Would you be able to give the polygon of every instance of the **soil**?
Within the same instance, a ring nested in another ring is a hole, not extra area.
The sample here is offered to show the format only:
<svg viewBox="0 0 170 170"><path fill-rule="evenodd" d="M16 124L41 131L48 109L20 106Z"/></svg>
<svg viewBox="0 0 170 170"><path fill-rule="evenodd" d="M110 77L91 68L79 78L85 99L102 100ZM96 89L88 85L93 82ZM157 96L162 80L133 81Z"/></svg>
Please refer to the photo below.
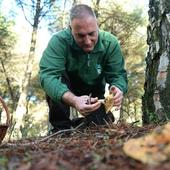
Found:
<svg viewBox="0 0 170 170"><path fill-rule="evenodd" d="M141 127L134 126L122 124L116 124L118 125L97 126L82 130L76 130L59 133L56 133L53 137L51 136L40 138L35 140L31 139L9 142L0 146L0 169L3 170L9 169L10 170L72 170L161 170L170 170L170 162L168 161L156 166L147 165L133 159L127 156L123 151L123 145L128 139L132 138L136 138L144 135L148 133L154 129L155 125L152 125Z"/></svg>

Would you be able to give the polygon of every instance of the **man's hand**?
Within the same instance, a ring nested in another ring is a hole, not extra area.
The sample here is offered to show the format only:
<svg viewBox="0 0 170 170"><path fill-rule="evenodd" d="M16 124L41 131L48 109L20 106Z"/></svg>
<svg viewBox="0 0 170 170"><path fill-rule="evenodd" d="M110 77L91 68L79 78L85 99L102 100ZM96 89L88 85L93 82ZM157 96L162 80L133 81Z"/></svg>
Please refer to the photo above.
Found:
<svg viewBox="0 0 170 170"><path fill-rule="evenodd" d="M99 102L97 97L95 98L91 98L90 104L89 101L89 96L83 95L85 96L76 97L75 104L75 108L76 108L78 112L84 116L88 116L86 115L90 114L90 112L94 111L100 107L101 106L101 102Z"/></svg>
<svg viewBox="0 0 170 170"><path fill-rule="evenodd" d="M113 98L114 105L116 108L116 110L119 110L121 107L123 97L123 93L120 89L115 86L111 86L110 89L110 91L108 92L112 93L114 97Z"/></svg>
<svg viewBox="0 0 170 170"><path fill-rule="evenodd" d="M68 91L67 92L66 91L62 97L63 102L69 105L70 106L74 107L78 112L84 116L86 116L91 112L96 110L101 106L101 102L100 101L99 102L97 96L96 98L92 98L91 96L90 103L89 102L89 96L86 95L82 96L75 96L72 92Z"/></svg>

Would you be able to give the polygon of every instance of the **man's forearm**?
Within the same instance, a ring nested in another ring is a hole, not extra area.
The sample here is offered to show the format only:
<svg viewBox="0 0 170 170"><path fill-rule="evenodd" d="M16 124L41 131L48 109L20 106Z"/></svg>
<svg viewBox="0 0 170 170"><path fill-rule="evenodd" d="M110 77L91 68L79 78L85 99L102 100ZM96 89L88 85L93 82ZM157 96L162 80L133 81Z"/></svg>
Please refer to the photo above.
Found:
<svg viewBox="0 0 170 170"><path fill-rule="evenodd" d="M67 92L66 91L62 97L62 101L66 104L73 107L76 107L76 102L77 96L75 96L72 92L68 91Z"/></svg>

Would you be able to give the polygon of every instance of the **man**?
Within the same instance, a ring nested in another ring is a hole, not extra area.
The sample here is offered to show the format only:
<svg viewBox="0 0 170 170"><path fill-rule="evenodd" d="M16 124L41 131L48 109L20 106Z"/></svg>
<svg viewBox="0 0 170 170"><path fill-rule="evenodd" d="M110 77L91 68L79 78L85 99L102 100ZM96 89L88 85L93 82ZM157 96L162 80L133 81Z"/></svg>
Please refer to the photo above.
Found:
<svg viewBox="0 0 170 170"><path fill-rule="evenodd" d="M40 78L41 84L47 95L47 100L49 107L49 120L55 131L70 128L75 125L75 122L69 119L70 113L70 106L74 107L77 111L85 117L84 122L92 122L96 124L105 124L107 119L107 115L103 106L99 99L104 98L105 88L105 83L109 84L110 91L114 96L113 100L114 106L120 109L124 93L127 91L127 81L126 72L124 68L124 60L120 48L120 46L116 37L107 32L101 31L99 30L95 14L89 6L82 4L80 4L73 7L70 12L70 27L54 34L44 52L40 62ZM89 99L89 95L91 95L90 100Z"/></svg>

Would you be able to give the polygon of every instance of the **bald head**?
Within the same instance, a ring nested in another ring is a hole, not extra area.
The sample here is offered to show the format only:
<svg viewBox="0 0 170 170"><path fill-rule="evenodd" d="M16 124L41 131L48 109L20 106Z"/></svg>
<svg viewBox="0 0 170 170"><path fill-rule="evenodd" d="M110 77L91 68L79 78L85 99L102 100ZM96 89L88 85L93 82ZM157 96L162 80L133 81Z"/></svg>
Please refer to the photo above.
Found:
<svg viewBox="0 0 170 170"><path fill-rule="evenodd" d="M73 7L70 12L70 25L71 31L75 41L80 48L86 52L91 52L94 48L97 42L98 38L98 27L96 17L92 9L88 6L83 4L80 4Z"/></svg>
<svg viewBox="0 0 170 170"><path fill-rule="evenodd" d="M74 18L75 19L80 19L88 17L92 17L96 19L96 18L95 14L91 7L87 6L89 5L81 4L77 4L79 5L76 5L71 9L70 14L70 22L72 22Z"/></svg>

